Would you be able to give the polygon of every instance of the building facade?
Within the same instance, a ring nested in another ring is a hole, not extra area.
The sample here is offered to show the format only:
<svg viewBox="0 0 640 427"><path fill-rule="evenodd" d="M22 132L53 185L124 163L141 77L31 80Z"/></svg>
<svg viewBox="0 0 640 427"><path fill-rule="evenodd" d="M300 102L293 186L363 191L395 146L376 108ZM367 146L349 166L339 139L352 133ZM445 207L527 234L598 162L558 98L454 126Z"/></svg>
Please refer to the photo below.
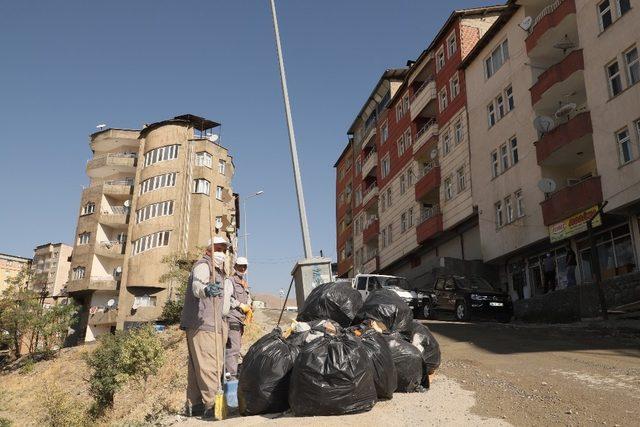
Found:
<svg viewBox="0 0 640 427"><path fill-rule="evenodd" d="M0 253L0 295L9 285L8 280L16 276L25 266L30 267L32 261L31 259L14 255Z"/></svg>
<svg viewBox="0 0 640 427"><path fill-rule="evenodd" d="M212 234L224 236L236 247L236 225L237 197L232 191L231 182L234 172L233 161L226 148L220 145L214 131L220 124L189 114L144 126L143 130L105 129L91 135L90 141L93 157L86 165L91 184L83 190L67 292L82 305L78 339L86 341L94 340L99 335L142 322L157 320L167 299L175 298L174 284L161 279L168 266L163 260L166 256L193 253L206 246Z"/></svg>
<svg viewBox="0 0 640 427"><path fill-rule="evenodd" d="M70 263L73 247L62 243L48 243L37 246L34 250L34 255L32 263L32 282L29 286L31 289L42 294L44 298L42 302L46 305L55 304L59 298L64 297L64 289L69 277Z"/></svg>

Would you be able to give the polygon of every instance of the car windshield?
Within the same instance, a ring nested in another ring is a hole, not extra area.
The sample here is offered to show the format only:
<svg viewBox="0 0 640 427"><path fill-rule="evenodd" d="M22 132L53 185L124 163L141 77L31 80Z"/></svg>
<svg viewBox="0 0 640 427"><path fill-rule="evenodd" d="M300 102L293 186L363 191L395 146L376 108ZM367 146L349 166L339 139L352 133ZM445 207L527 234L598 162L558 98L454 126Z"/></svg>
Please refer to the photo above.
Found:
<svg viewBox="0 0 640 427"><path fill-rule="evenodd" d="M408 280L404 278L394 277L390 278L385 278L383 285L384 286L390 287L395 286L405 290L410 290L410 286Z"/></svg>
<svg viewBox="0 0 640 427"><path fill-rule="evenodd" d="M456 282L460 288L469 290L482 291L495 291L495 288L486 280L482 278L478 277L470 277L456 276L455 278Z"/></svg>

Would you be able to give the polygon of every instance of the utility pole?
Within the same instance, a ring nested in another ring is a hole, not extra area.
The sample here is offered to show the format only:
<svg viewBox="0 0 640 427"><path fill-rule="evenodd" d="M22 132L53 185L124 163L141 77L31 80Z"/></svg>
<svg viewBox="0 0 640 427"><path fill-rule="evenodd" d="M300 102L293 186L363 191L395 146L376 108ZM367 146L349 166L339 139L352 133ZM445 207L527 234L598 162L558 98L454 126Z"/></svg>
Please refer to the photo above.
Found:
<svg viewBox="0 0 640 427"><path fill-rule="evenodd" d="M586 222L588 233L588 237L590 245L591 261L592 269L598 291L599 300L602 314L604 320L608 320L608 313L606 300L602 280L597 247L594 235L593 234L593 229L592 224L594 219L598 217L608 202L606 201L602 204L601 204L595 214Z"/></svg>

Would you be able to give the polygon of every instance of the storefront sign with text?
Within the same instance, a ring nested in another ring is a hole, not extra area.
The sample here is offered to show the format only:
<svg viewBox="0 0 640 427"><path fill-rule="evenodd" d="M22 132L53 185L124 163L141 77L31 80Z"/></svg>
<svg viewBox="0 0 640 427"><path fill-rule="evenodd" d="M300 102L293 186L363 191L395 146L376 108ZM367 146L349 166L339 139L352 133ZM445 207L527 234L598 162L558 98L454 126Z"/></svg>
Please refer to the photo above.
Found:
<svg viewBox="0 0 640 427"><path fill-rule="evenodd" d="M563 240L587 230L587 221L593 217L598 212L598 206L594 206L563 221L549 226L550 241L553 243ZM599 214L593 219L592 226L595 227L600 226L602 223L601 217Z"/></svg>

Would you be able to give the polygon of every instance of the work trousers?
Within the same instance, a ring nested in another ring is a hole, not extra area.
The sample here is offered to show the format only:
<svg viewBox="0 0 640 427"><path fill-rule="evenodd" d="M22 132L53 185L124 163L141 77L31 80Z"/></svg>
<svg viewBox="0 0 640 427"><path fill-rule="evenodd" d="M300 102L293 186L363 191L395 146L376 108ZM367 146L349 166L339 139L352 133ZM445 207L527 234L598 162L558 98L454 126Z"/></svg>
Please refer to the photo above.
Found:
<svg viewBox="0 0 640 427"><path fill-rule="evenodd" d="M220 381L222 376L224 351L223 344L226 340L226 323L224 325L222 334L211 331L188 329L186 333L188 349L187 397L187 403L193 407L203 404L205 408L213 408L216 393L221 385ZM219 345L216 350L216 343Z"/></svg>
<svg viewBox="0 0 640 427"><path fill-rule="evenodd" d="M229 325L228 337L226 345L225 367L227 372L232 379L237 379L238 369L238 365L240 354L242 339L242 335L244 331L244 325L236 322L230 322Z"/></svg>

